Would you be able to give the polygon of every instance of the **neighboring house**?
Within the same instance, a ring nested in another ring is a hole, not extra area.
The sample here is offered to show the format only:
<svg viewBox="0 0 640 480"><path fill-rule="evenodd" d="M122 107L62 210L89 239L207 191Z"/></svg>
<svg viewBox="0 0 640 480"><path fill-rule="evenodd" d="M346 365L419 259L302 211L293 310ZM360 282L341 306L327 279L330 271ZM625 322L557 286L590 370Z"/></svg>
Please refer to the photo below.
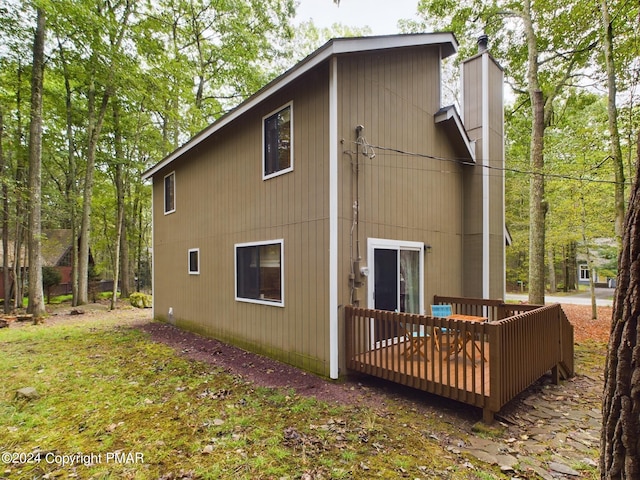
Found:
<svg viewBox="0 0 640 480"><path fill-rule="evenodd" d="M503 73L481 42L478 54L462 63L462 116L453 106L442 106L442 60L457 52L457 41L451 32L338 39L330 41L143 174L153 180L153 267L154 317L335 379L345 371L344 305L353 304L379 309L426 313L435 295L504 298Z"/></svg>
<svg viewBox="0 0 640 480"><path fill-rule="evenodd" d="M616 240L612 238L597 238L590 241L588 245L584 243L578 244L578 252L576 256L577 270L577 276L579 285L590 285L590 277L593 276L594 284L598 287L615 288L617 269L617 247ZM589 265L589 257L591 257L591 269Z"/></svg>
<svg viewBox="0 0 640 480"><path fill-rule="evenodd" d="M53 295L67 294L71 293L72 255L73 238L71 229L42 229L41 251L43 260L43 266L55 267L60 273L61 280L59 285L50 289ZM28 274L27 255L27 246L26 241L21 250L21 264L25 281ZM14 242L10 242L9 247L10 256L9 263L12 268L15 256L14 251ZM5 290L3 276L0 274L0 298L5 298ZM2 268L2 250L0 247L0 273ZM94 261L90 253L89 264L93 265Z"/></svg>

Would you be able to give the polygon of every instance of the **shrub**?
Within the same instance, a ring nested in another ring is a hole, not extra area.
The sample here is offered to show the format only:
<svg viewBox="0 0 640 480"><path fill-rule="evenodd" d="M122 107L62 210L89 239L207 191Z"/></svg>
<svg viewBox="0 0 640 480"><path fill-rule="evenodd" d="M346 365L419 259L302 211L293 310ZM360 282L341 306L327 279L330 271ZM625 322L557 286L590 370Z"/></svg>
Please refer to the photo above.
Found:
<svg viewBox="0 0 640 480"><path fill-rule="evenodd" d="M129 300L131 305L137 308L152 308L152 296L139 292L134 292L129 296Z"/></svg>

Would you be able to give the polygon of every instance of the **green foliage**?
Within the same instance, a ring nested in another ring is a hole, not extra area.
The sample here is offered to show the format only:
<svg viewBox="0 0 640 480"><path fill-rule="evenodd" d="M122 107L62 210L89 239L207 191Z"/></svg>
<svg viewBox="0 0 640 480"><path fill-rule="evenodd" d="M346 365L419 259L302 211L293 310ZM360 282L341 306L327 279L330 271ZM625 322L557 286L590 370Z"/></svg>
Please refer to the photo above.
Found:
<svg viewBox="0 0 640 480"><path fill-rule="evenodd" d="M131 305L137 308L152 308L152 296L139 292L134 292L129 296L129 300Z"/></svg>
<svg viewBox="0 0 640 480"><path fill-rule="evenodd" d="M42 267L43 287L48 288L55 286L60 284L62 277L60 272L58 268L49 266Z"/></svg>
<svg viewBox="0 0 640 480"><path fill-rule="evenodd" d="M531 207L529 203L531 143L532 136L530 90L539 87L545 100L544 170L545 174L545 193L543 201L549 208L546 219L546 244L549 252L559 252L571 242L586 244L593 238L613 237L614 196L612 164L608 159L607 109L602 96L594 93L592 80L602 72L598 44L601 33L600 11L586 0L526 2L466 0L461 2L446 0L421 0L418 6L420 21L405 22L405 27L411 31L439 29L453 31L461 43L461 58L475 54L475 40L480 33L488 34L490 52L505 69L505 76L512 90L512 102L505 111L506 129L506 221L514 242L507 252L507 284L513 286L527 278ZM609 2L614 20L612 26L623 47L616 55L619 76L628 79L629 64L637 57L637 47L630 46L630 41L637 45L637 32L631 32L624 18L635 18L639 7L622 2ZM634 137L638 119L630 121L635 127L627 126L626 157L634 158ZM628 90L624 96L634 105L634 92ZM637 108L631 106L629 118L637 117ZM534 66L530 61L535 54L538 60ZM624 88L630 85L623 80ZM572 88L582 84L582 89Z"/></svg>
<svg viewBox="0 0 640 480"><path fill-rule="evenodd" d="M2 181L8 188L10 225L21 222L29 192L26 188L26 134L28 130L31 48L36 5L42 6L47 12L47 59L44 90L44 123L42 208L43 228L80 228L90 144L95 141L96 163L94 173L90 240L93 257L103 276L110 277L114 271L117 197L124 203L125 243L130 253L129 276L133 277L136 265L146 262L151 240L150 187L141 180L142 172L277 75L283 58L289 58L287 41L293 37L290 21L294 13L294 0L248 0L213 2L198 0L164 0L157 2L79 2L72 0L25 2L9 0L9 4L0 6L0 33L5 47L0 52L0 110L4 120ZM99 132L96 128L102 106L105 114ZM122 179L120 191L116 189L116 173Z"/></svg>
<svg viewBox="0 0 640 480"><path fill-rule="evenodd" d="M42 278L43 288L46 292L47 296L47 302L50 303L50 296L51 288L60 284L62 276L59 270L55 267L47 266L42 266Z"/></svg>

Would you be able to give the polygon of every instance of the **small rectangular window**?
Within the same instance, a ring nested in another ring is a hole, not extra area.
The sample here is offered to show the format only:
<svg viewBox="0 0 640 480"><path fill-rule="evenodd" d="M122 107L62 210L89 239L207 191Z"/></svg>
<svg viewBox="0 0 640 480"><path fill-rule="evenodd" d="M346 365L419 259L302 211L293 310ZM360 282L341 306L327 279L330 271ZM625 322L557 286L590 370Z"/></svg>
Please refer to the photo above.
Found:
<svg viewBox="0 0 640 480"><path fill-rule="evenodd" d="M189 249L188 254L188 262L189 274L200 274L199 252L199 248L194 249Z"/></svg>
<svg viewBox="0 0 640 480"><path fill-rule="evenodd" d="M236 300L270 304L284 306L283 283L283 239L260 243L239 244L235 246L236 264Z"/></svg>
<svg viewBox="0 0 640 480"><path fill-rule="evenodd" d="M282 108L270 114L263 118L263 179L267 179L293 170L293 126L292 104L290 103Z"/></svg>
<svg viewBox="0 0 640 480"><path fill-rule="evenodd" d="M164 177L164 213L166 214L171 213L175 211L175 172L172 172Z"/></svg>

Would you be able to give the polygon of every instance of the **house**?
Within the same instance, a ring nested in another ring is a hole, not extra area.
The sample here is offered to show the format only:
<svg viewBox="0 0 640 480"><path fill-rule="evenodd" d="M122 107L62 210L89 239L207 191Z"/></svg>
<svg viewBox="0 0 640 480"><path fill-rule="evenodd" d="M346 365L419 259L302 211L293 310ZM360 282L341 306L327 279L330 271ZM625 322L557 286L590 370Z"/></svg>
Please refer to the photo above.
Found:
<svg viewBox="0 0 640 480"><path fill-rule="evenodd" d="M72 276L72 257L73 237L71 229L42 229L41 251L43 262L43 266L49 267L53 267L60 273L61 279L60 284L51 288L51 293L55 295L68 294L72 292L71 280ZM25 241L21 249L20 257L23 279L26 280L28 274L27 251L27 245ZM9 241L9 266L13 269L15 256L15 242ZM5 289L3 276L0 274L0 298L5 298ZM3 256L0 248L0 273L2 269ZM94 265L93 257L90 252L89 261L89 265Z"/></svg>
<svg viewBox="0 0 640 480"><path fill-rule="evenodd" d="M441 104L444 81L441 61L457 53L458 43L452 32L334 39L269 84L144 173L153 183L153 281L154 317L335 379L346 371L344 321L345 305L356 305L401 312L426 313L435 295L484 298L504 298L503 72L486 49L486 37L479 41L479 53L462 63L462 111Z"/></svg>
<svg viewBox="0 0 640 480"><path fill-rule="evenodd" d="M615 288L617 269L617 263L618 247L615 238L595 238L588 242L582 242L578 245L576 259L578 285L590 285L591 276L596 287L607 288Z"/></svg>

